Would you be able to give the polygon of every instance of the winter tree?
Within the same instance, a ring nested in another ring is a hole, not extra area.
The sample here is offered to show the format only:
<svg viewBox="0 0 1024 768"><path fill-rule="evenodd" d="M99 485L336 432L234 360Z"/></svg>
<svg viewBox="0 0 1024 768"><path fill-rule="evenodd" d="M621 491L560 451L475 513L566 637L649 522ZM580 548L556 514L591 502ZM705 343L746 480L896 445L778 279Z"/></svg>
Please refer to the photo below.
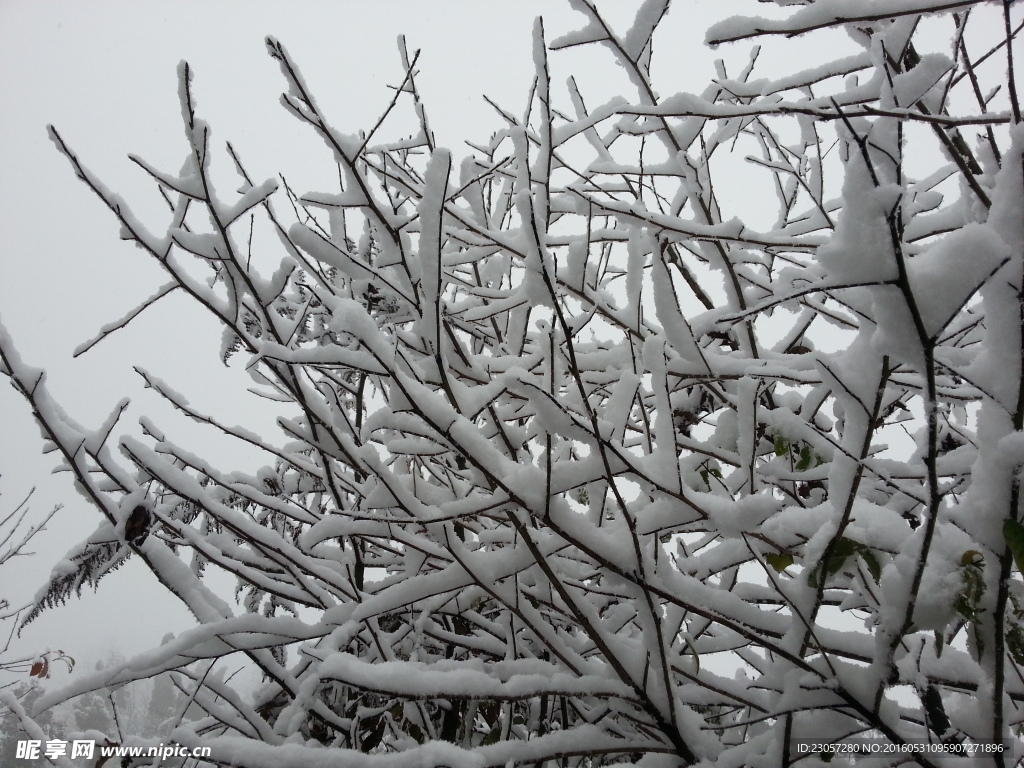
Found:
<svg viewBox="0 0 1024 768"><path fill-rule="evenodd" d="M189 701L175 685L170 672L150 679L136 680L116 690L93 690L71 700L65 733L85 733L93 730L108 734L120 744L128 736L140 736L166 738L174 727L184 719ZM96 663L95 668L101 672L116 665L124 666L126 659L118 652L109 652L106 658Z"/></svg>
<svg viewBox="0 0 1024 768"><path fill-rule="evenodd" d="M81 427L49 396L44 378L1 334L2 366L99 517L98 529L60 564L34 612L62 601L127 557L139 558L194 615L198 626L119 668L81 677L66 695L174 670L205 716L174 731L179 743L212 746L215 764L248 766L374 766L821 765L799 745L870 737L897 750L877 764L945 764L934 751L907 756L912 744L978 749L976 765L1011 766L1024 754L1016 740L1024 719L1024 553L1020 477L1024 459L1024 144L1012 46L1022 15L1010 2L783 0L772 19L732 18L710 27L706 41L751 54L696 93L689 83L651 81L667 0L645 1L628 29L612 27L590 0L571 0L580 28L551 40L538 19L531 44L537 73L525 112L500 107L501 127L463 159L436 145L416 82L416 54L399 45L406 75L377 126L342 126L323 110L284 44L267 39L297 131L326 144L336 167L336 187L297 192L212 136L186 62L179 69L184 162L177 171L134 159L167 201L167 229L152 233L56 126L51 139L128 239L166 272L167 284L99 333L104 339L170 292L184 293L223 327L220 356L252 375L252 395L280 403L279 434L259 434L195 409L175 385L141 369L145 382L183 414L266 454L266 468L251 474L179 446L173 428L142 416L143 437L117 436L125 402L96 428ZM841 30L860 52L763 77L756 44L761 37L826 35ZM592 45L626 71L632 91L597 104L558 65L560 49ZM206 671L225 656L246 658L265 678L255 699ZM234 164L239 192L214 187L211 160ZM408 117L408 140L383 141L379 127ZM769 192L737 207L737 188Z"/></svg>
<svg viewBox="0 0 1024 768"><path fill-rule="evenodd" d="M18 756L18 741L39 738L59 738L64 735L60 726L53 721L52 712L48 711L31 718L27 713L43 694L43 688L21 681L5 689L4 697L0 702L0 733L0 758L4 765L16 766L20 764L29 768L48 765L45 759L29 760Z"/></svg>

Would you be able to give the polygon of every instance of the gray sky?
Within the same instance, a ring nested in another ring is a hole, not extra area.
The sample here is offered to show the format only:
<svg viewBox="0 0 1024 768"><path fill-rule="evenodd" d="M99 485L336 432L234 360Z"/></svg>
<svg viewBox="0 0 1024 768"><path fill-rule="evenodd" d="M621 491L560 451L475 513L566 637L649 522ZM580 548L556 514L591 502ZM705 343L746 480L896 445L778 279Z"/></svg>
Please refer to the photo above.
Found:
<svg viewBox="0 0 1024 768"><path fill-rule="evenodd" d="M283 172L297 193L328 188L337 173L321 143L278 104L283 81L262 40L271 33L288 48L338 129L351 133L373 125L402 76L396 37L405 32L410 50L422 48L418 81L438 142L466 155L465 138L482 143L502 122L480 96L483 92L521 116L532 78L531 31L535 16L544 15L548 41L583 24L562 0L496 0L277 2L210 0L92 0L88 3L0 0L0 91L5 117L0 123L0 315L27 363L47 368L51 391L77 421L94 428L124 395L133 399L119 431L136 431L139 415L148 414L176 440L207 456L216 450L243 469L254 470L252 458L175 417L157 397L145 391L131 366L139 364L178 388L195 406L276 437L272 411L227 395L250 383L239 371L219 364L220 331L179 297L163 300L126 330L75 361L72 350L156 290L164 278L144 253L118 239L115 220L78 180L47 138L44 126L53 123L87 166L131 203L144 221L158 232L166 213L146 175L126 158L130 151L173 175L187 153L176 95L176 65L183 57L193 66L199 114L211 124L218 153L230 139L258 180ZM99 591L46 614L26 630L17 648L25 653L59 647L89 666L112 645L129 654L156 644L166 632L183 630L191 621L144 569L132 563L103 581ZM94 529L100 518L72 488L67 475L50 475L54 457L40 455L42 441L24 403L6 386L0 388L0 504L6 512L35 485L34 512L65 505L34 548L40 553L0 572L0 593L15 602L31 597L56 559ZM714 75L713 57L725 57L732 75L745 65L750 45L741 43L711 54L701 43L713 4L698 0L677 0L655 42L655 79L666 84L664 95L681 90L701 91ZM553 54L551 60L557 97L565 105L564 80L574 73L591 108L629 87L623 75L592 47ZM599 3L623 32L639 3L613 0ZM788 65L785 41L767 40L761 62L768 70ZM383 131L396 138L415 130L407 107ZM754 0L728 0L731 13L763 14L774 10Z"/></svg>

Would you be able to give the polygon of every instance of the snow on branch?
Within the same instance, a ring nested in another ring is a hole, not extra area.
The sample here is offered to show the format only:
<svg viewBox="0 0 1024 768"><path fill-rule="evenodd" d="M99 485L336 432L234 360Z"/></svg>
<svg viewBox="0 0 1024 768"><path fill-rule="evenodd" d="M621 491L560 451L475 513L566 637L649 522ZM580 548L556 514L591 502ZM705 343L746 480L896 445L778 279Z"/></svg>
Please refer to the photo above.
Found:
<svg viewBox="0 0 1024 768"><path fill-rule="evenodd" d="M461 161L435 144L416 82L418 55L399 42L403 76L381 118L364 134L346 134L330 122L284 45L266 40L286 82L281 104L333 152L332 187L296 193L283 181L254 182L229 144L242 190L223 200L210 183L211 133L194 108L191 68L181 65L179 94L188 151L178 174L133 158L171 203L165 235L152 236L52 128L51 138L129 238L170 275L170 282L79 349L84 351L178 287L223 328L208 351L250 372L253 393L279 404L278 434L260 433L193 408L175 383L139 373L180 414L262 453L266 465L254 473L177 443L173 431L142 415L143 438L113 435L127 401L96 431L74 424L0 331L0 361L83 494L104 515L97 534L71 551L33 607L33 617L129 557L140 557L199 623L165 645L60 695L179 669L207 717L175 732L180 743L209 747L224 764L382 766L797 764L799 738L832 743L866 732L906 750L923 743L1009 745L978 764L1015 765L1024 707L1024 529L1019 475L1024 464L1024 196L1023 141L1012 84L966 47L965 23L986 29L992 51L1012 40L1010 6L931 0L802 3L781 21L730 19L709 29L709 42L844 29L864 50L758 81L757 50L737 78L720 77L699 93L661 97L650 66L670 4L647 0L621 35L589 0L572 0L587 25L548 44L540 21L530 42L537 77L523 118L501 109L502 128ZM595 44L627 71L631 92L588 108L583 87L570 79L566 105L557 89L560 49ZM252 697L194 663L241 656L265 681ZM239 247L257 217L275 236ZM403 115L412 127L399 142L381 138ZM951 59L934 30L942 26L955 42ZM274 208L284 194L294 219Z"/></svg>

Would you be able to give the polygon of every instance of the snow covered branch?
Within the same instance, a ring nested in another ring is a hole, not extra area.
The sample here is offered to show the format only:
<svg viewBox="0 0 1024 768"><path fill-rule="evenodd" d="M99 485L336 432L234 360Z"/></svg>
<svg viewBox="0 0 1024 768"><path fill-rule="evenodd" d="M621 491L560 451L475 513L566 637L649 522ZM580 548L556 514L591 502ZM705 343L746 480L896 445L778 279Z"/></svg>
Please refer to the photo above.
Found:
<svg viewBox="0 0 1024 768"><path fill-rule="evenodd" d="M668 0L645 1L630 29L619 33L588 0L572 0L586 26L549 43L539 21L532 40L536 79L529 107L461 161L435 143L415 80L417 57L400 42L404 79L370 133L347 135L333 125L286 49L272 37L265 41L284 78L283 106L328 147L337 166L338 188L297 194L274 178L257 184L228 144L242 188L228 199L213 187L211 129L196 112L190 66L178 71L187 156L176 174L134 158L171 205L166 233L153 236L51 128L53 140L133 242L172 280L81 349L123 328L177 287L220 323L224 364L244 363L262 396L281 403L280 437L256 433L195 409L172 383L138 372L181 413L266 454L266 466L252 474L187 450L145 416L145 439L111 437L123 407L95 431L76 425L49 396L41 374L22 364L6 334L0 337L3 366L103 521L58 569L36 612L130 557L141 557L199 626L80 689L182 669L207 717L178 730L176 739L246 765L601 765L630 761L651 764L792 765L798 738L826 742L867 735L894 743L1007 744L978 763L1010 767L1024 752L1010 741L1024 723L1024 523L1019 479L1024 462L1024 140L1012 78L964 32L977 27L1012 54L1013 23L991 4L910 0L805 3L781 21L730 19L708 32L710 42L845 28L863 53L757 81L757 51L737 78L719 77L701 93L659 97L650 64ZM561 49L597 44L625 69L634 92L588 109L574 80L565 106L553 85ZM246 656L267 681L253 702L189 665L237 654ZM413 135L392 143L377 139L409 107ZM128 512L141 506L151 517L142 537L126 535ZM258 216L276 237L244 247L244 233ZM231 575L235 595L219 593L211 571Z"/></svg>

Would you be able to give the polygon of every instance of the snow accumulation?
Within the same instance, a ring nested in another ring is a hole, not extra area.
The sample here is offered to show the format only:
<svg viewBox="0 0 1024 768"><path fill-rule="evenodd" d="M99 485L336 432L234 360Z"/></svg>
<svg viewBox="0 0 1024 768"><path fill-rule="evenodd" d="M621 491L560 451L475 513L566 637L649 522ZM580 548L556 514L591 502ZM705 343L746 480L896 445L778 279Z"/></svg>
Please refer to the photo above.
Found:
<svg viewBox="0 0 1024 768"><path fill-rule="evenodd" d="M1019 485L1024 456L1024 173L1024 131L1005 31L1020 23L1018 4L899 0L779 1L771 19L730 18L709 27L710 44L765 37L740 70L720 64L706 89L663 98L657 61L683 8L646 0L621 30L588 0L570 0L581 27L554 37L538 19L529 51L534 80L523 114L498 106L499 128L463 160L436 144L421 97L417 59L400 39L402 74L382 119L367 133L345 133L330 123L292 56L272 37L266 43L284 78L283 107L331 150L318 190L299 194L282 181L253 182L231 149L241 189L223 197L212 182L209 128L197 114L190 66L178 69L188 155L176 175L135 159L168 201L166 234L155 237L52 128L54 143L132 243L171 280L80 348L135 330L135 319L172 290L188 296L224 329L209 350L275 409L278 433L205 415L176 385L138 368L148 388L180 414L263 455L257 469L141 415L141 432L119 434L148 400L122 400L96 430L77 424L50 395L42 371L27 366L0 325L0 369L28 402L46 441L101 518L97 531L58 563L30 615L59 604L131 557L139 559L196 620L159 648L45 694L37 706L173 670L204 716L175 730L177 742L211 748L219 765L378 766L820 765L827 759L797 753L797 737L835 743L870 734L903 755L915 745L1009 745L1012 754L977 753L972 764L1006 767L1019 760L1024 684L1024 534ZM561 51L596 45L605 62L561 87ZM231 658L261 674L254 694L209 671ZM145 538L126 535L126 518L140 505L152 516ZM922 752L919 765L946 765L946 758ZM610 98L600 88L616 81L627 93Z"/></svg>

